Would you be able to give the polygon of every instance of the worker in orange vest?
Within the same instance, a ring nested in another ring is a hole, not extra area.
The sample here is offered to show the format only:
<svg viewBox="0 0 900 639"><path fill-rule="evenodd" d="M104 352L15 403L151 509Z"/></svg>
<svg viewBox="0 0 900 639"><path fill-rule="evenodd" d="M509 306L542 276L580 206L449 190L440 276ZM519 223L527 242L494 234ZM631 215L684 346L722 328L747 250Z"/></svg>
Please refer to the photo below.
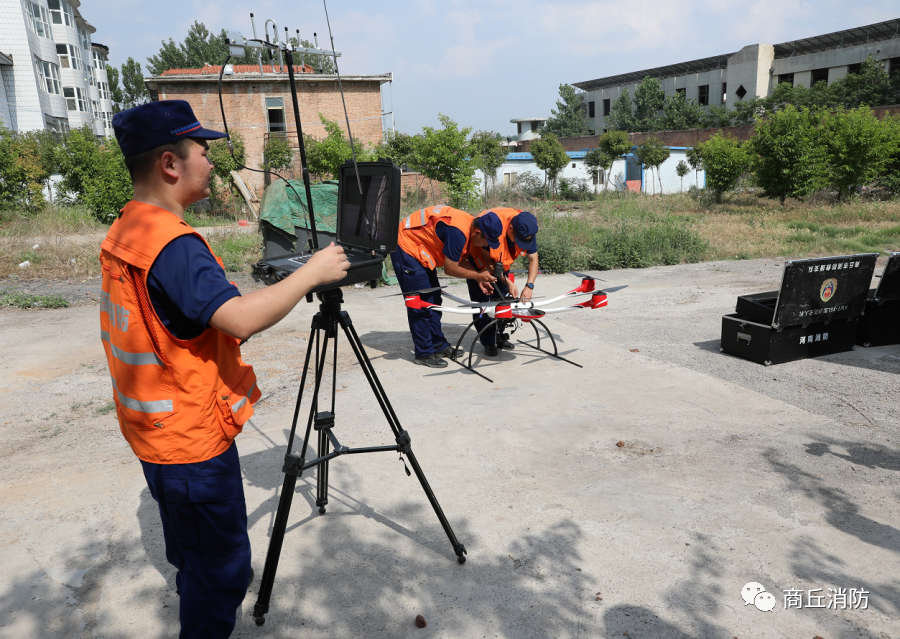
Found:
<svg viewBox="0 0 900 639"><path fill-rule="evenodd" d="M496 263L502 264L504 278L496 283L502 295L510 295L523 301L529 301L532 297L539 266L536 241L538 226L535 216L529 212L511 208L495 208L481 213L476 220L487 214L496 215L502 222L502 232L499 246L495 249L470 249L466 257L472 266L481 271L485 270L492 272ZM497 335L494 327L481 334L480 340L487 356L497 356L500 349L511 351L514 347L506 334ZM527 256L528 264L527 280L520 293L510 273L511 266L516 259L522 255ZM493 290L493 295L487 294L479 287L470 285L473 280L469 280L469 295L473 301L484 302L498 298ZM480 333L493 319L487 316L482 316L475 319L475 327Z"/></svg>
<svg viewBox="0 0 900 639"><path fill-rule="evenodd" d="M477 221L464 211L441 205L429 207L415 212L400 222L398 236L398 247L390 256L402 291L406 292L439 287L436 268L442 266L446 274L452 277L464 278L489 291L495 279L489 272L480 271L467 262L460 262L470 247L498 248L502 225L497 215L482 216ZM415 348L415 363L433 368L445 368L448 364L441 358L455 356L454 350L444 336L441 325L441 314L437 311L407 308L408 321ZM421 295L423 301L440 305L442 297L439 290Z"/></svg>
<svg viewBox="0 0 900 639"><path fill-rule="evenodd" d="M175 582L180 598L181 637L228 637L253 574L239 456L233 440L254 412L253 405L262 396L252 367L241 360L240 343L278 322L315 286L340 280L350 267L342 248L331 246L317 253L305 267L273 286L242 296L205 240L184 221L185 208L208 195L211 169L206 141L227 136L201 127L188 102L176 100L151 103L115 114L113 126L134 186L134 195L110 229L101 247L102 289L100 313L101 337L107 358L120 430L141 462L151 496L158 502L167 558L177 569Z"/></svg>

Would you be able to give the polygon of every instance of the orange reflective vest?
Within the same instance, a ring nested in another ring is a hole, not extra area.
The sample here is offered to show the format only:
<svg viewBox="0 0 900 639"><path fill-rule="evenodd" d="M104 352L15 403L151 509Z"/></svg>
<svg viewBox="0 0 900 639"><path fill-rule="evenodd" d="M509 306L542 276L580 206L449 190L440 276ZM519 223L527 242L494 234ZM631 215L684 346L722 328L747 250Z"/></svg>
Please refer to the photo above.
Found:
<svg viewBox="0 0 900 639"><path fill-rule="evenodd" d="M473 218L469 213L446 206L433 206L415 212L400 222L398 237L398 247L409 255L417 259L425 268L434 269L444 265L445 257L442 251L444 243L436 236L435 227L438 220L463 232L466 237L466 245L463 249L462 256L467 254L469 235Z"/></svg>
<svg viewBox="0 0 900 639"><path fill-rule="evenodd" d="M512 208L495 208L481 212L477 217L484 215L489 212L493 212L500 218L502 225L499 247L495 249L489 249L490 264L485 255L486 248L471 247L469 256L480 271L491 267L491 263L501 262L505 272L509 271L514 260L520 256L527 254L514 242L514 234L511 230L512 219L523 211ZM510 251L510 243L512 243L512 251Z"/></svg>
<svg viewBox="0 0 900 639"><path fill-rule="evenodd" d="M153 308L146 285L148 273L157 256L168 243L180 235L193 234L202 237L173 213L151 205L131 201L111 227L101 247L102 285L100 315L101 337L107 357L119 424L124 437L141 460L160 464L193 463L207 460L226 451L247 420L253 415L253 404L261 396L253 369L241 360L239 340L211 327L190 340L179 340L166 329Z"/></svg>

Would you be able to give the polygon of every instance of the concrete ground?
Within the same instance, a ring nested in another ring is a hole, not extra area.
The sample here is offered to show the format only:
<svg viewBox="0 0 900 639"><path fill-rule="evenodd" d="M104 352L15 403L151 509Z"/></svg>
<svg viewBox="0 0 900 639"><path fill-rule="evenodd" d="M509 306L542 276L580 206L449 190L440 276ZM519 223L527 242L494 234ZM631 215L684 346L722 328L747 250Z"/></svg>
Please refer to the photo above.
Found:
<svg viewBox="0 0 900 639"><path fill-rule="evenodd" d="M257 367L264 398L239 440L256 573L234 637L447 637L844 638L900 637L900 450L897 393L900 346L873 348L767 368L718 353L721 314L732 312L736 295L777 288L781 263L757 260L604 272L601 278L630 287L611 295L608 308L560 314L548 320L564 355L584 368L548 358L523 346L479 366L493 384L454 365L438 372L414 365L401 297L382 297L398 289L345 290L346 305L432 487L469 557L461 567L414 476L409 479L395 453L344 457L332 462L330 504L324 517L315 508L315 477L307 474L298 483L267 622L257 629L251 617L283 477L281 467L313 306L302 303L284 322L245 345L245 357ZM0 430L4 443L0 472L0 637L176 637L178 606L172 569L165 561L159 519L136 460L117 430L97 327L97 305L42 312L0 311ZM391 433L344 339L340 340L335 433L348 446L392 444ZM742 601L742 587L756 581L774 596L775 609L767 613ZM540 276L536 295L552 295L578 284L572 276ZM444 314L447 336L459 336L465 320ZM785 608L785 590L801 591L801 608ZM855 603L828 590L857 594ZM419 613L428 621L423 630L413 624ZM513 337L531 339L527 328Z"/></svg>

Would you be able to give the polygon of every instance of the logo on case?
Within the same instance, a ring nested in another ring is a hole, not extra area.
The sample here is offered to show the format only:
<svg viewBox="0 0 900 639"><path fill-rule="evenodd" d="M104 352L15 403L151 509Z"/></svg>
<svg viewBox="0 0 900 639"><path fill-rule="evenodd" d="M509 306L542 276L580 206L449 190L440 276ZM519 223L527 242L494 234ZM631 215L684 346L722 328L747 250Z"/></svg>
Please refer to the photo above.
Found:
<svg viewBox="0 0 900 639"><path fill-rule="evenodd" d="M829 278L822 283L820 290L820 297L823 302L829 302L834 295L836 291L838 283L835 278Z"/></svg>

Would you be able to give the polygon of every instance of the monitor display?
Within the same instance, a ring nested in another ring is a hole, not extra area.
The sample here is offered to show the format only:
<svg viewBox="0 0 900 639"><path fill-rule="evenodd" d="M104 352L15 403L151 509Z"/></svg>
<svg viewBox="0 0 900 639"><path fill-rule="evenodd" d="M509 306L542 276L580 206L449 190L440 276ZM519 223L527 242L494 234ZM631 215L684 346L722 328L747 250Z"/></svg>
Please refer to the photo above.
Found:
<svg viewBox="0 0 900 639"><path fill-rule="evenodd" d="M352 163L341 165L339 180L339 196L337 221L338 239L340 243L366 250L372 249L384 253L392 252L396 246L400 204L399 192L400 170L388 161L358 163L355 167Z"/></svg>

